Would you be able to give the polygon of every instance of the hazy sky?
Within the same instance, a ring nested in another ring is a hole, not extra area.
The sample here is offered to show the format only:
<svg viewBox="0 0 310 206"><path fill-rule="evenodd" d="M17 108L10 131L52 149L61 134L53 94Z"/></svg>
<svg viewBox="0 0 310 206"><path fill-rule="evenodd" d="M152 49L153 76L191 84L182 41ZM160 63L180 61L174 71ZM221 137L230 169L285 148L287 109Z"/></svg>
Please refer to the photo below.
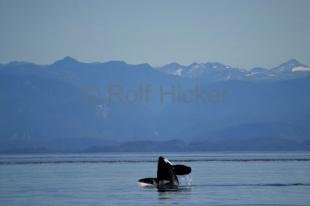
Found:
<svg viewBox="0 0 310 206"><path fill-rule="evenodd" d="M81 61L89 62L115 60L123 60L129 63L142 63L147 62L155 66L161 65L172 62L178 62L182 64L189 64L193 62L220 62L226 64L248 68L256 66L273 67L291 58L295 58L304 63L310 65L310 0L279 0L275 1L257 0L242 0L212 1L202 0L174 1L164 0L144 1L125 0L97 1L93 0L87 1L70 0L60 1L53 0L47 1L42 0L32 1L0 0L0 63L6 63L13 60L24 60L39 63L50 63L65 56L71 56Z"/></svg>

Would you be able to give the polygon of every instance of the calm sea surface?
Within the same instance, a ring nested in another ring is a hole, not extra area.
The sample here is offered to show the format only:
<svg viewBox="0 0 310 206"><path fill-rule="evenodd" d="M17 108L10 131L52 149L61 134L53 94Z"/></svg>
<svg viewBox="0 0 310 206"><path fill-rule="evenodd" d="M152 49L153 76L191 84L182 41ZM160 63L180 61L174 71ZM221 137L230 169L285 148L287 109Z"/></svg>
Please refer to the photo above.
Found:
<svg viewBox="0 0 310 206"><path fill-rule="evenodd" d="M0 155L0 206L7 206L25 205L40 206L49 205L53 206L72 205L76 206L83 205L310 205L310 153L171 153L161 154L151 153L123 154L77 154L55 155ZM156 188L140 188L136 182L139 178L156 176L157 159L159 155L163 155L177 164L185 164L192 167L192 175L180 178L182 185L179 191L169 192L158 192Z"/></svg>

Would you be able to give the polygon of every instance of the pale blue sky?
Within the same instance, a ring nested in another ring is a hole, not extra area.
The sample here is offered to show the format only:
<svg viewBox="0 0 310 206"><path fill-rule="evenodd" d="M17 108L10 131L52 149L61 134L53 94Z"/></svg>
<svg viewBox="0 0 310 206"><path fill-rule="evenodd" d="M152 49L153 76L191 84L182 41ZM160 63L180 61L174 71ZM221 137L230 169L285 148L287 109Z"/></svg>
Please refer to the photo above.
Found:
<svg viewBox="0 0 310 206"><path fill-rule="evenodd" d="M291 58L295 58L306 64L310 65L310 0L249 0L209 1L205 0L199 1L171 1L167 0L159 1L112 0L108 1L83 1L75 0L59 1L29 0L25 1L5 0L0 0L0 63L4 63L14 60L24 60L39 63L50 63L65 56L71 56L81 61L89 62L115 60L123 60L129 63L142 63L147 62L155 66L161 65L172 62L178 62L182 64L189 64L193 62L219 62L239 67L248 68L256 66L273 67Z"/></svg>

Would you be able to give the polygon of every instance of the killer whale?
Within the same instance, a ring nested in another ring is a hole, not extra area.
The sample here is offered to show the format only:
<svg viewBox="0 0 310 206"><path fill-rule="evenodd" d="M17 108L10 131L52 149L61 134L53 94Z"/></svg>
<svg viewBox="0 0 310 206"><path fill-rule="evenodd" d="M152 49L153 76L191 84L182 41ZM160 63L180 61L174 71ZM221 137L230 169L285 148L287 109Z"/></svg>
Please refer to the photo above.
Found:
<svg viewBox="0 0 310 206"><path fill-rule="evenodd" d="M159 189L177 189L179 185L179 181L177 175L186 175L191 173L191 167L190 167L183 165L173 165L168 159L161 156L158 158L157 173L157 177L155 178L144 178L137 180L141 187L142 186L155 186Z"/></svg>

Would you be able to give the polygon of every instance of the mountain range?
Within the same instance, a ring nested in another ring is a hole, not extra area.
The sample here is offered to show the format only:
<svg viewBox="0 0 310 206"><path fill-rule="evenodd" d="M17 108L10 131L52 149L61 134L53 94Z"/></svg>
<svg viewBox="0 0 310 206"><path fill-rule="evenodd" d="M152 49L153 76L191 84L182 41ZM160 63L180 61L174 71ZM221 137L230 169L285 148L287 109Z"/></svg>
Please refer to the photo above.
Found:
<svg viewBox="0 0 310 206"><path fill-rule="evenodd" d="M203 79L203 80L215 82L215 81L238 80L250 80L254 81L263 80L281 80L299 78L307 76L310 71L309 67L299 62L295 59L292 59L276 67L269 69L260 67L256 67L249 70L245 69L236 68L226 65L219 63L194 63L187 66L181 65L177 63L171 63L158 68L161 71L165 72L165 73L183 77Z"/></svg>
<svg viewBox="0 0 310 206"><path fill-rule="evenodd" d="M265 68L241 69L219 63L194 63L186 66L175 63L168 64L161 67L153 67L148 64L131 65L121 61L86 63L80 62L70 57L66 57L49 65L39 65L27 62L13 62L0 65L0 153L53 152L103 152L126 151L220 151L243 150L310 150L310 67L293 59L273 68Z"/></svg>

